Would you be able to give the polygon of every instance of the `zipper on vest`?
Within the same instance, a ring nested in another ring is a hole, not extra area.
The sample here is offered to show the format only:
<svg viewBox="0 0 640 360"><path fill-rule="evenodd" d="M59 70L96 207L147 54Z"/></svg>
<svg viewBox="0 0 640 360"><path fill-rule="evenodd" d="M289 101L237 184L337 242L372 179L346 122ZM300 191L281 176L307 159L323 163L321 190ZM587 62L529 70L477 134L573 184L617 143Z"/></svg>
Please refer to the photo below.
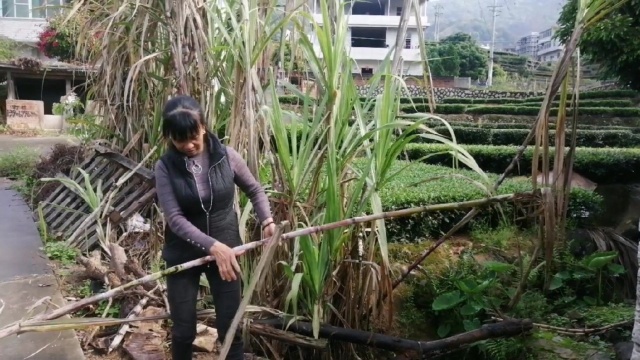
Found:
<svg viewBox="0 0 640 360"><path fill-rule="evenodd" d="M200 190L198 184L197 178L188 168L188 158L186 157L184 158L186 167L188 171L192 175L196 188L201 207L206 215L206 232L208 236L211 236L210 231L210 212L212 208L213 202L213 189L211 179L211 170L219 164L226 158L226 154L217 162L209 167L207 174L207 178L209 183L210 189L210 204L208 210L204 208L204 204L200 195Z"/></svg>

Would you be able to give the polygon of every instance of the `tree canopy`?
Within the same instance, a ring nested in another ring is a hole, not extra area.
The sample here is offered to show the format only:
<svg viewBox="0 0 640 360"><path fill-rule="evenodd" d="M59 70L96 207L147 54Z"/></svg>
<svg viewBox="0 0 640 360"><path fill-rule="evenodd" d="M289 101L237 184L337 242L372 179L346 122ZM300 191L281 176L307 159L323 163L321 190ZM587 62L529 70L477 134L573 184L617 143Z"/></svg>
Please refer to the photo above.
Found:
<svg viewBox="0 0 640 360"><path fill-rule="evenodd" d="M451 76L470 77L473 79L482 79L486 78L488 57L486 52L481 48L477 44L470 35L463 33L457 33L443 39L438 43L428 43L428 54L430 61L430 67L433 75L438 76Z"/></svg>
<svg viewBox="0 0 640 360"><path fill-rule="evenodd" d="M599 22L597 26L589 28L583 35L579 43L581 52L589 62L599 65L602 71L602 75L608 78L616 78L622 83L640 91L640 0L629 0L624 4ZM560 29L555 36L561 41L566 43L574 28L578 3L577 0L569 0L564 7L558 22Z"/></svg>

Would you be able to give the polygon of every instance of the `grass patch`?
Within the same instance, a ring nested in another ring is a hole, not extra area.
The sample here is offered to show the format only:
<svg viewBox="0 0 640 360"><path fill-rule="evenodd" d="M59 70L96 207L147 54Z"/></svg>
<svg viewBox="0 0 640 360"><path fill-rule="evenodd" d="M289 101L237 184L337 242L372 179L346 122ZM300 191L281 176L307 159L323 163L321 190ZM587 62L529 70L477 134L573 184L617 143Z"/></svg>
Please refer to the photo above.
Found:
<svg viewBox="0 0 640 360"><path fill-rule="evenodd" d="M77 250L69 245L62 241L47 241L44 246L44 251L47 257L51 260L57 261L64 266L69 266L74 264L76 260L78 254Z"/></svg>
<svg viewBox="0 0 640 360"><path fill-rule="evenodd" d="M38 151L27 147L20 147L0 155L0 177L5 177L14 180L19 180L32 175L35 169L40 156Z"/></svg>

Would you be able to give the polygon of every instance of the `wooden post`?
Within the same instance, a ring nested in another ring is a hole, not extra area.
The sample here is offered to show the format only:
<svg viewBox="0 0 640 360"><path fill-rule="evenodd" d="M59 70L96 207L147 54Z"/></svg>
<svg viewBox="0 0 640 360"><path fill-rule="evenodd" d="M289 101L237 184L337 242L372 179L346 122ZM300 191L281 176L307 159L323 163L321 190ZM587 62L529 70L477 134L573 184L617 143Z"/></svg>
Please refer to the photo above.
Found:
<svg viewBox="0 0 640 360"><path fill-rule="evenodd" d="M71 81L70 79L66 79L65 82L65 96L67 96L71 93L72 89Z"/></svg>
<svg viewBox="0 0 640 360"><path fill-rule="evenodd" d="M10 71L7 71L7 100L11 100L15 99L16 96L15 91L15 85Z"/></svg>

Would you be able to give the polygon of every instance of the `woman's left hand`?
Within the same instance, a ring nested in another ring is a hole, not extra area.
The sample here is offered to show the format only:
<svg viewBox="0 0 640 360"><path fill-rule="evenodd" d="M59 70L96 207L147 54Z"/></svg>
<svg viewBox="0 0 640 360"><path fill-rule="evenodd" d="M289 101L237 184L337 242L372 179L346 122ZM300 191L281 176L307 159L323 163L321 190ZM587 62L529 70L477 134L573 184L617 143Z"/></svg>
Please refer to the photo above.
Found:
<svg viewBox="0 0 640 360"><path fill-rule="evenodd" d="M275 224L271 219L270 223L263 228L263 239L266 239L265 245L271 244L273 235L275 234L276 228Z"/></svg>

